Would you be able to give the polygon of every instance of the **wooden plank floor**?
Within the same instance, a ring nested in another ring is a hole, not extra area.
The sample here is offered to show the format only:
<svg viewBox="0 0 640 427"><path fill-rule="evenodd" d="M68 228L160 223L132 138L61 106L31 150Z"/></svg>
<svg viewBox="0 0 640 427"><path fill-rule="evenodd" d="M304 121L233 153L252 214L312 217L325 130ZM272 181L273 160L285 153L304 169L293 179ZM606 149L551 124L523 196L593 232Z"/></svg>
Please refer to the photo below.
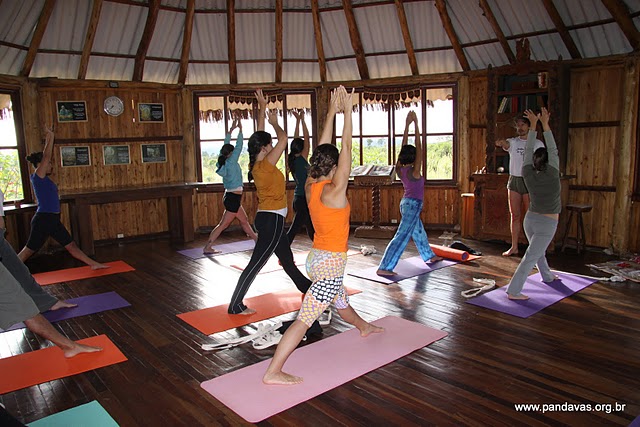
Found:
<svg viewBox="0 0 640 427"><path fill-rule="evenodd" d="M507 283L520 259L500 257L505 245L464 241L486 255L476 262L446 268L388 286L348 276L345 284L365 290L351 299L352 305L367 321L393 314L449 333L444 339L271 418L261 424L308 426L343 425L472 425L476 426L553 425L628 425L640 412L640 284L599 282L525 320L466 304L459 292L469 288L473 277L495 278L499 286ZM177 318L175 314L227 303L240 273L231 264L246 264L251 253L240 253L210 259L192 260L177 253L166 239L97 247L97 259L104 261L123 260L137 269L133 272L50 286L46 288L61 299L116 290L133 306L65 321L56 326L73 340L105 333L130 358L127 362L2 395L0 400L9 411L25 423L96 399L121 426L206 426L243 424L243 420L204 392L198 385L203 381L271 357L275 349L255 350L248 345L220 352L202 352L200 344L214 342ZM26 330L0 333L0 358L28 352L49 344ZM567 254L549 256L553 269L599 276L583 265L610 259L601 252L588 252L580 256L569 250ZM564 404L612 404L610 411L515 411L517 403ZM380 253L370 256L356 255L349 257L348 270L378 265L386 241L350 238L350 246L357 249L363 244L375 245ZM250 296L293 286L283 272L260 274L250 289ZM33 272L78 266L65 252L36 257L28 263ZM322 336L327 337L347 330L349 325L335 317ZM310 241L301 233L293 245L294 250L308 250ZM239 232L224 233L220 243L242 239ZM229 338L250 332L251 328L242 328L221 334ZM417 255L414 245L410 244L404 257ZM616 410L616 403L626 405L623 411Z"/></svg>

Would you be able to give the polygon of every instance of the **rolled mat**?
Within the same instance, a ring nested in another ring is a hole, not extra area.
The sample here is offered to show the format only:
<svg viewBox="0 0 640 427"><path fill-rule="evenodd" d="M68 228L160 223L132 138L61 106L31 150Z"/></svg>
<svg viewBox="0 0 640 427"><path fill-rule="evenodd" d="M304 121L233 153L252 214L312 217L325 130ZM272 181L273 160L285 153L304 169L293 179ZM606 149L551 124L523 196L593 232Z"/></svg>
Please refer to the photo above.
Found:
<svg viewBox="0 0 640 427"><path fill-rule="evenodd" d="M92 346L102 347L103 351L91 353L83 353L67 359L60 347L54 346L6 358L0 359L0 394L6 393L46 382L122 362L128 360L106 335L100 335L78 341L79 343Z"/></svg>
<svg viewBox="0 0 640 427"><path fill-rule="evenodd" d="M88 266L60 270L42 273L38 273L33 275L37 283L42 286L65 282L116 274L124 272L134 271L135 269L123 261L115 261L104 264L109 266L110 268L93 270Z"/></svg>
<svg viewBox="0 0 640 427"><path fill-rule="evenodd" d="M52 323L82 316L119 308L127 307L132 305L114 291L104 293L84 296L65 300L67 303L77 304L77 307L67 308L63 308L53 311L50 310L42 313L47 320ZM7 331L24 328L27 327L21 322L5 330Z"/></svg>
<svg viewBox="0 0 640 427"><path fill-rule="evenodd" d="M292 312L300 309L304 295L297 290L293 289L266 294L246 299L245 302L247 306L255 310L256 313L249 315L228 314L228 304L221 305L176 315L181 319L201 332L206 335L215 333L261 321ZM351 288L346 288L348 295L353 295L363 291Z"/></svg>
<svg viewBox="0 0 640 427"><path fill-rule="evenodd" d="M285 365L285 372L304 378L303 384L287 386L262 384L262 378L271 360L264 361L232 372L202 383L201 387L248 422L256 423L381 367L445 337L448 333L400 318L388 316L371 323L386 328L384 332L362 337L357 329L352 329L297 349L292 353Z"/></svg>
<svg viewBox="0 0 640 427"><path fill-rule="evenodd" d="M430 244L433 251L436 255L446 259L465 262L479 258L481 256L472 255L465 251L455 249L440 245Z"/></svg>
<svg viewBox="0 0 640 427"><path fill-rule="evenodd" d="M89 424L93 427L118 427L118 425L106 410L96 401L91 402L56 413L33 422L29 423L29 427L76 427L85 426Z"/></svg>

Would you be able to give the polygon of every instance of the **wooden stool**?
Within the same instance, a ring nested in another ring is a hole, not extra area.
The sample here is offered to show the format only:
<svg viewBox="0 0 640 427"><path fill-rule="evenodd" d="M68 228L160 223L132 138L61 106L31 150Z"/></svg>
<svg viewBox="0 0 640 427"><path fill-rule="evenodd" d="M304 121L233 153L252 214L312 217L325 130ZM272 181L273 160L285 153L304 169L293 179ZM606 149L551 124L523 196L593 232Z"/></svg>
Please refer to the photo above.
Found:
<svg viewBox="0 0 640 427"><path fill-rule="evenodd" d="M584 227L582 214L592 210L592 205L568 204L564 208L570 212L570 214L566 224L561 251L564 252L569 231L574 213L577 213L577 219L576 244L578 255L581 251L581 247L585 249L586 237Z"/></svg>

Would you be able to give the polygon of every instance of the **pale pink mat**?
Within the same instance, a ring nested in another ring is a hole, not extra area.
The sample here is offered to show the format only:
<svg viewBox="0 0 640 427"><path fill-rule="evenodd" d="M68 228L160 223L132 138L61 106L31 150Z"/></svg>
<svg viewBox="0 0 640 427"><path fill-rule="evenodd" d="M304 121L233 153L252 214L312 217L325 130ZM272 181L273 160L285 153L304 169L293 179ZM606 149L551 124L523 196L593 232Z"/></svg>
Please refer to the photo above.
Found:
<svg viewBox="0 0 640 427"><path fill-rule="evenodd" d="M303 347L296 349L284 366L284 371L304 378L303 384L288 386L264 385L261 380L271 359L232 372L202 383L201 387L248 422L256 423L374 370L445 337L448 333L397 317L387 316L372 323L385 328L385 332L362 338L357 329L352 329Z"/></svg>

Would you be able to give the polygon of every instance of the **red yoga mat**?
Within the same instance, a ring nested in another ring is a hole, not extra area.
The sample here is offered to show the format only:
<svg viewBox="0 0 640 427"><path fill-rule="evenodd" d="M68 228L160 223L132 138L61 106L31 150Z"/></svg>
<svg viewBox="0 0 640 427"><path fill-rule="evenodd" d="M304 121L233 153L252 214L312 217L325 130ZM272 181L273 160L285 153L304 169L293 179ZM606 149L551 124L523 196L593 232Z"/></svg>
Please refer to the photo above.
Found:
<svg viewBox="0 0 640 427"><path fill-rule="evenodd" d="M83 344L88 345L102 347L104 351L92 353L84 353L71 358L64 357L63 351L56 346L2 359L0 359L0 394L6 393L20 389L114 364L128 360L105 334L77 341Z"/></svg>
<svg viewBox="0 0 640 427"><path fill-rule="evenodd" d="M479 256L472 255L468 253L468 252L450 248L445 246L430 244L433 251L436 255L446 259L465 262L466 261L474 260L481 257Z"/></svg>
<svg viewBox="0 0 640 427"><path fill-rule="evenodd" d="M134 271L135 269L123 261L113 261L115 262L104 263L110 266L110 268L104 269L93 270L88 266L60 270L42 273L38 273L33 275L37 283L42 286L83 279L98 277L130 271Z"/></svg>
<svg viewBox="0 0 640 427"><path fill-rule="evenodd" d="M228 304L221 305L176 315L181 319L195 328L204 334L208 335L272 318L281 315L299 310L304 296L297 289L292 289L262 295L246 299L246 305L257 312L251 315L234 315L228 314ZM354 295L363 291L351 288L346 288L348 295Z"/></svg>

